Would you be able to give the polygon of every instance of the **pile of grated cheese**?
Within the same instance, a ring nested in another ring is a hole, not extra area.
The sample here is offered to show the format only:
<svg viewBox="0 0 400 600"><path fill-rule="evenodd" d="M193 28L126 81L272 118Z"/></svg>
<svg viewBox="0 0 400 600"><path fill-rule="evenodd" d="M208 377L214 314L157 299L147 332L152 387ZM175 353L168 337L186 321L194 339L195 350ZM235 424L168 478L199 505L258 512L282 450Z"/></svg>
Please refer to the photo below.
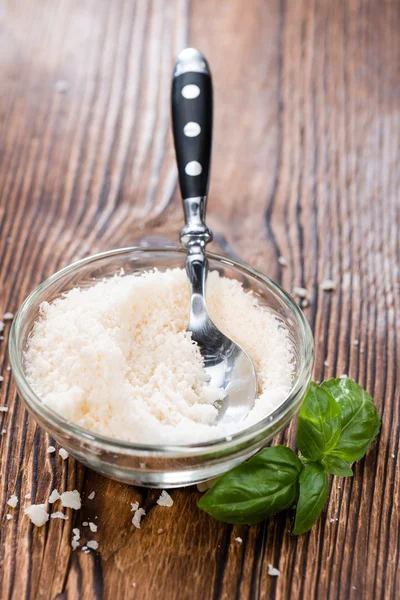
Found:
<svg viewBox="0 0 400 600"><path fill-rule="evenodd" d="M74 289L51 303L42 303L40 317L32 330L25 356L25 369L30 384L46 404L69 420L88 430L111 437L132 442L159 444L184 444L223 438L264 418L285 400L291 389L294 367L293 349L288 333L274 315L265 307L259 305L254 295L244 291L240 283L211 272L207 284L207 304L211 318L222 331L241 345L254 361L259 383L259 394L254 407L243 422L226 425L217 424L217 410L214 404L221 395L221 391L209 385L198 346L192 340L187 330L189 307L189 292L186 272L180 268L161 272L156 270L138 275L119 274L83 289Z"/></svg>

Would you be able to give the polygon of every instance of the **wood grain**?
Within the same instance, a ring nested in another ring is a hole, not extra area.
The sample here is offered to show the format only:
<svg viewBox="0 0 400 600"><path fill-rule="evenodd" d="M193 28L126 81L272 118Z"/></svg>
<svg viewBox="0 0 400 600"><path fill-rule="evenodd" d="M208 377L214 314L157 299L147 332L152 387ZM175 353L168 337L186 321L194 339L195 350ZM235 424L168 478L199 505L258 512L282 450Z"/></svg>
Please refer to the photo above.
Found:
<svg viewBox="0 0 400 600"><path fill-rule="evenodd" d="M389 599L399 597L400 407L398 380L400 325L399 312L400 144L400 2L375 0L257 0L217 2L213 0L84 0L40 1L16 0L0 3L0 138L0 312L16 311L27 293L58 268L90 253L140 242L161 244L176 239L182 220L169 123L170 76L175 54L188 43L202 48L212 65L215 88L215 130L209 222L216 235L215 247L264 271L290 290L297 284L310 290L310 306L305 309L316 339L315 380L346 372L373 393L383 420L381 436L349 480L334 479L323 515L310 534L297 538L291 535L291 513L279 515L256 527L233 527L215 522L195 509L199 494L194 488L173 491L174 506L169 509L156 506L157 492L110 482L69 459L45 453L50 441L28 416L7 371L8 323L0 347L1 405L8 405L8 413L0 413L0 598L19 598L262 599ZM69 513L69 521L51 521L44 528L33 528L23 513L27 492L35 503L44 501L52 489L80 489L85 503L82 511ZM70 550L71 529L97 516L99 552L86 555ZM130 503L138 499L147 511L141 530L131 528ZM318 286L328 277L338 284L334 293L323 293ZM296 428L294 422L278 439L292 444ZM20 498L17 509L7 509L6 502L13 492ZM282 571L278 579L268 575L269 562ZM67 81L68 89L57 91L58 81ZM287 268L278 264L280 254L288 260ZM95 500L86 499L94 489Z"/></svg>

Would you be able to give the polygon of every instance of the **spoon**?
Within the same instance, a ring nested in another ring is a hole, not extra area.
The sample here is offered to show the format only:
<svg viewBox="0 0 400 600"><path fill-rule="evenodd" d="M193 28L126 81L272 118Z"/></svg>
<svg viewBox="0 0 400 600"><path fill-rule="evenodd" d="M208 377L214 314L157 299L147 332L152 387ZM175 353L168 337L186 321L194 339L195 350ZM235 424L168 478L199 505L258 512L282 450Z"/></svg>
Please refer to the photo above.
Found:
<svg viewBox="0 0 400 600"><path fill-rule="evenodd" d="M205 253L205 247L212 239L212 233L205 223L206 205L210 166L212 135L212 84L210 71L205 57L196 49L187 48L179 54L175 67L172 88L172 121L177 164L186 224L181 232L180 239L187 252L186 267L191 293L190 315L188 329L192 334L192 339L198 344L204 363L205 370L210 379L209 383L225 392L225 397L217 403L219 423L233 423L243 420L254 405L257 388L257 380L253 362L242 348L219 330L209 317L205 299L205 291L208 263Z"/></svg>

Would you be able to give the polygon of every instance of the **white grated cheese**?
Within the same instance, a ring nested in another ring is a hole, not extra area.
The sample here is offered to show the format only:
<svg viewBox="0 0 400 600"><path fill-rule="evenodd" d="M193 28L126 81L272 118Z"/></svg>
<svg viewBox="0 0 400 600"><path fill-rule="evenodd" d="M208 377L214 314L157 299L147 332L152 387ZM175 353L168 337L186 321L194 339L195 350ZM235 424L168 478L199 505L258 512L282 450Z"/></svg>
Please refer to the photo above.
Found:
<svg viewBox="0 0 400 600"><path fill-rule="evenodd" d="M80 544L79 541L74 538L73 538L71 542L71 545L74 551L78 548Z"/></svg>
<svg viewBox="0 0 400 600"><path fill-rule="evenodd" d="M11 507L14 508L17 506L18 502L18 497L16 495L12 495L8 501L7 500L7 504Z"/></svg>
<svg viewBox="0 0 400 600"><path fill-rule="evenodd" d="M4 322L0 321L0 332L3 332L4 330L5 325Z"/></svg>
<svg viewBox="0 0 400 600"><path fill-rule="evenodd" d="M92 492L88 495L88 499L90 500L94 499L95 495L95 492L94 491Z"/></svg>
<svg viewBox="0 0 400 600"><path fill-rule="evenodd" d="M53 446L49 446L47 449L47 453L54 453L56 450L57 449Z"/></svg>
<svg viewBox="0 0 400 600"><path fill-rule="evenodd" d="M68 516L61 512L62 511L58 511L53 513L49 516L51 517L49 518L56 519L68 520Z"/></svg>
<svg viewBox="0 0 400 600"><path fill-rule="evenodd" d="M323 291L331 291L335 290L336 286L333 280L329 279L325 280L321 283L320 288Z"/></svg>
<svg viewBox="0 0 400 600"><path fill-rule="evenodd" d="M3 316L4 321L8 320L12 320L14 318L14 314L10 312L6 312Z"/></svg>
<svg viewBox="0 0 400 600"><path fill-rule="evenodd" d="M280 576L280 571L276 568L271 565L273 564L268 564L268 575L273 576Z"/></svg>
<svg viewBox="0 0 400 600"><path fill-rule="evenodd" d="M132 520L132 524L137 528L140 528L141 519L146 513L144 509L142 508L138 508L135 512Z"/></svg>
<svg viewBox="0 0 400 600"><path fill-rule="evenodd" d="M81 524L84 526L88 526L88 522L86 521L85 521Z"/></svg>
<svg viewBox="0 0 400 600"><path fill-rule="evenodd" d="M306 288L300 287L294 287L293 290L293 295L298 297L301 298L306 298L308 295L308 291Z"/></svg>
<svg viewBox="0 0 400 600"><path fill-rule="evenodd" d="M160 496L157 501L157 504L161 505L159 506L172 507L173 503L173 501L170 495L164 490L163 490Z"/></svg>
<svg viewBox="0 0 400 600"><path fill-rule="evenodd" d="M0 375L0 383L4 381L4 377Z"/></svg>
<svg viewBox="0 0 400 600"><path fill-rule="evenodd" d="M28 508L23 511L30 519L33 524L39 527L43 526L49 519L49 515L45 509L45 504L41 504L37 505L32 505Z"/></svg>
<svg viewBox="0 0 400 600"><path fill-rule="evenodd" d="M7 520L12 520L13 518L13 517L9 512L6 516Z"/></svg>
<svg viewBox="0 0 400 600"><path fill-rule="evenodd" d="M283 256L279 256L278 259L278 263L282 266L287 266L288 262L287 261Z"/></svg>
<svg viewBox="0 0 400 600"><path fill-rule="evenodd" d="M78 528L74 528L73 527L72 532L74 536L74 539L79 540L80 538L80 530Z"/></svg>
<svg viewBox="0 0 400 600"><path fill-rule="evenodd" d="M25 499L31 499L31 493L27 493L25 496Z"/></svg>
<svg viewBox="0 0 400 600"><path fill-rule="evenodd" d="M51 493L48 500L50 502L48 503L53 503L60 499L61 497L61 496L57 490L55 488Z"/></svg>
<svg viewBox="0 0 400 600"><path fill-rule="evenodd" d="M6 412L8 411L8 407L6 406L0 406L0 412Z"/></svg>
<svg viewBox="0 0 400 600"><path fill-rule="evenodd" d="M93 540L87 542L87 547L94 550L97 550L99 545L97 541Z"/></svg>
<svg viewBox="0 0 400 600"><path fill-rule="evenodd" d="M89 522L89 527L92 533L93 532L97 532L98 527L97 526L97 525L92 522Z"/></svg>
<svg viewBox="0 0 400 600"><path fill-rule="evenodd" d="M136 511L139 507L139 502L133 502L135 503L131 503L131 511Z"/></svg>
<svg viewBox="0 0 400 600"><path fill-rule="evenodd" d="M61 459L66 460L68 458L69 454L64 448L60 448L59 451L59 455L63 458Z"/></svg>
<svg viewBox="0 0 400 600"><path fill-rule="evenodd" d="M324 366L327 367L329 367L329 363L326 359L324 362Z"/></svg>
<svg viewBox="0 0 400 600"><path fill-rule="evenodd" d="M343 374L339 376L339 378L344 379L348 378L348 375L347 374Z"/></svg>
<svg viewBox="0 0 400 600"><path fill-rule="evenodd" d="M238 541L240 543L244 542L243 541L241 537L237 537L236 536L235 541Z"/></svg>
<svg viewBox="0 0 400 600"><path fill-rule="evenodd" d="M71 508L77 510L81 509L81 504L80 493L76 490L72 491L67 491L62 493L61 496L61 500L62 506Z"/></svg>
<svg viewBox="0 0 400 600"><path fill-rule="evenodd" d="M163 272L155 271L140 275L115 276L84 289L74 289L52 303L41 304L41 315L30 336L25 357L28 380L46 404L71 421L89 430L119 439L140 443L175 444L195 443L224 437L252 425L266 417L284 401L291 389L294 367L292 345L288 333L273 313L267 308L259 305L254 295L245 292L238 281L221 277L216 271L209 274L207 288L207 302L211 318L229 336L240 344L253 360L257 371L260 394L246 420L239 423L221 424L217 421L218 411L214 404L223 394L219 388L210 386L203 368L203 361L198 346L192 342L187 326L190 301L186 273L182 268Z"/></svg>

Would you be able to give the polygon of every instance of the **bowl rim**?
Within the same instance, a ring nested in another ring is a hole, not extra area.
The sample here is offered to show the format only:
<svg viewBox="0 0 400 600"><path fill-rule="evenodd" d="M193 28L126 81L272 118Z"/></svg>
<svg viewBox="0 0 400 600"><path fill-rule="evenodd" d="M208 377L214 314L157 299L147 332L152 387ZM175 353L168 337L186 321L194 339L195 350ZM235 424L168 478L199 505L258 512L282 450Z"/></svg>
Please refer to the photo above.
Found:
<svg viewBox="0 0 400 600"><path fill-rule="evenodd" d="M296 325L300 326L304 342L304 349L302 358L303 366L289 393L281 404L263 419L248 427L230 435L192 444L169 445L155 445L129 442L92 432L68 420L45 404L35 392L26 378L22 361L19 356L18 345L25 314L38 295L53 284L72 272L97 261L122 255L138 252L145 254L158 253L171 254L175 253L186 255L185 248L168 246L152 247L132 246L101 252L76 261L64 267L39 284L24 300L13 321L10 333L9 352L12 373L21 396L36 417L36 412L45 421L60 428L78 440L97 444L103 448L124 453L133 451L137 454L167 455L190 456L199 452L206 453L235 446L239 443L245 442L271 429L292 407L300 391L307 388L311 378L314 356L314 342L311 328L303 313L292 297L278 284L257 270L238 260L207 251L207 258L244 271L265 284L290 308L296 318Z"/></svg>

